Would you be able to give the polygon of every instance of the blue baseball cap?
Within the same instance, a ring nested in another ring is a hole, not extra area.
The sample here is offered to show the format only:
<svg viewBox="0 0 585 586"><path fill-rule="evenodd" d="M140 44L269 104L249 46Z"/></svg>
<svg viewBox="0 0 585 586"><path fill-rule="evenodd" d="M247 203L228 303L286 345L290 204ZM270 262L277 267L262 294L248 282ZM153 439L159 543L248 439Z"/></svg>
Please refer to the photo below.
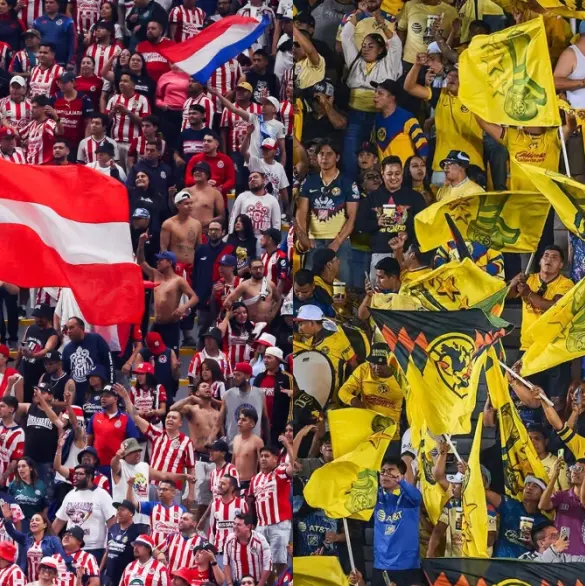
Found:
<svg viewBox="0 0 585 586"><path fill-rule="evenodd" d="M165 251L155 255L157 260L166 260L170 261L173 265L176 265L177 261L176 255L173 252L169 251Z"/></svg>
<svg viewBox="0 0 585 586"><path fill-rule="evenodd" d="M143 208L136 208L133 213L132 218L139 218L150 219L150 213L147 209Z"/></svg>
<svg viewBox="0 0 585 586"><path fill-rule="evenodd" d="M230 266L233 267L237 266L237 260L235 256L226 254L222 256L219 262L220 265Z"/></svg>

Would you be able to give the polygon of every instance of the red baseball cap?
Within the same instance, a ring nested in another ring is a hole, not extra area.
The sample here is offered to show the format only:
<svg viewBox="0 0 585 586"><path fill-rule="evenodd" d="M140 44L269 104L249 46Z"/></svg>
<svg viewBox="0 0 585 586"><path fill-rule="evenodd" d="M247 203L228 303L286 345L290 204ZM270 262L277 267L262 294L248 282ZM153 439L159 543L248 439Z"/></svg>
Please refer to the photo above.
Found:
<svg viewBox="0 0 585 586"><path fill-rule="evenodd" d="M154 375L154 368L150 363L146 362L142 362L132 371L136 374L150 374Z"/></svg>
<svg viewBox="0 0 585 586"><path fill-rule="evenodd" d="M7 358L8 361L11 361L15 359L10 356L10 351L7 345L4 344L0 344L0 355L2 355Z"/></svg>
<svg viewBox="0 0 585 586"><path fill-rule="evenodd" d="M0 138L11 137L13 138L17 136L13 129L5 127L0 127Z"/></svg>
<svg viewBox="0 0 585 586"><path fill-rule="evenodd" d="M245 374L249 376L252 376L253 372L252 368L250 364L246 362L240 362L235 365L234 372L239 372Z"/></svg>
<svg viewBox="0 0 585 586"><path fill-rule="evenodd" d="M17 551L15 546L11 543L5 541L0 543L0 558L14 564L15 560L16 562Z"/></svg>
<svg viewBox="0 0 585 586"><path fill-rule="evenodd" d="M148 332L145 338L145 342L148 349L156 356L160 355L166 350L166 346L159 332L150 331L152 332Z"/></svg>
<svg viewBox="0 0 585 586"><path fill-rule="evenodd" d="M191 584L191 581L193 577L193 572L191 569L185 568L181 568L171 573L172 578L177 577L183 580L188 584Z"/></svg>

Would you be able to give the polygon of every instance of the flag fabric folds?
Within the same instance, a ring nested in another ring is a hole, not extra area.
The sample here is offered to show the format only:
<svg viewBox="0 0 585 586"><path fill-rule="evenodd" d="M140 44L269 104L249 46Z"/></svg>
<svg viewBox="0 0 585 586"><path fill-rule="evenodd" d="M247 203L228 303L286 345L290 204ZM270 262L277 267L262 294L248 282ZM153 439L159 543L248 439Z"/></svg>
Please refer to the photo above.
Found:
<svg viewBox="0 0 585 586"><path fill-rule="evenodd" d="M341 567L338 556L309 556L305 557L293 557L294 579L295 586L347 586L349 582Z"/></svg>
<svg viewBox="0 0 585 586"><path fill-rule="evenodd" d="M488 517L485 492L480 463L480 458L483 423L483 418L479 416L464 481L462 489L463 528L463 553L464 557L485 558L489 557L487 548L488 542Z"/></svg>
<svg viewBox="0 0 585 586"><path fill-rule="evenodd" d="M490 35L479 35L473 38L468 48L460 55L459 66L460 87L458 95L461 101L470 111L491 123L512 126L560 126L560 121L545 29L543 19L539 17Z"/></svg>
<svg viewBox="0 0 585 586"><path fill-rule="evenodd" d="M567 18L585 19L585 7L583 4L582 0L537 0L537 3L542 7L546 9L549 13Z"/></svg>
<svg viewBox="0 0 585 586"><path fill-rule="evenodd" d="M129 204L125 187L116 180L81 165L64 166L66 167L19 165L0 160L0 173L3 183L0 199L0 248L5 251L0 268L0 279L24 288L59 287L70 287L86 320L93 325L112 325L124 323L140 323L144 309L142 270L134 263L129 224Z"/></svg>
<svg viewBox="0 0 585 586"><path fill-rule="evenodd" d="M400 295L406 295L415 299L422 309L434 311L450 311L470 308L485 301L506 287L505 283L501 280L488 274L480 268L470 258L466 258L461 262L453 261L439 267L416 280L410 281L400 289Z"/></svg>
<svg viewBox="0 0 585 586"><path fill-rule="evenodd" d="M540 316L538 320L531 326L527 333L534 341L523 356L522 361L522 375L526 376L542 371L578 357L585 356L585 279L576 285L556 303Z"/></svg>
<svg viewBox="0 0 585 586"><path fill-rule="evenodd" d="M498 362L494 352L490 351L485 367L486 377L486 382L491 402L497 413L504 471L505 489L507 495L517 500L522 500L522 493L526 476L533 475L547 482L548 476L541 461L538 456L526 429L511 398L507 381Z"/></svg>
<svg viewBox="0 0 585 586"><path fill-rule="evenodd" d="M563 224L572 232L581 238L585 240L585 185L557 172L546 170L533 165L521 164L520 168L526 173L536 188L548 200L555 210Z"/></svg>
<svg viewBox="0 0 585 586"><path fill-rule="evenodd" d="M440 201L431 205L415 216L416 235L422 251L427 251L444 245L453 238L444 214L449 214L465 240L478 242L488 247L504 252L532 252L537 248L550 207L546 198L536 192L483 192Z"/></svg>
<svg viewBox="0 0 585 586"><path fill-rule="evenodd" d="M392 419L380 416L380 418L372 417L369 434L360 441L356 448L313 472L304 490L305 500L311 507L321 509L331 518L343 518L348 517L366 521L370 519L377 500L378 486L378 475L385 452L395 432L396 424ZM329 419L333 446L336 439L348 430L347 425L351 425L351 413L349 419ZM359 427L361 422L354 414L354 420ZM361 425L361 429L365 430L367 426ZM383 429L384 421L388 426ZM359 409L350 409L355 412ZM343 430L338 426L343 425Z"/></svg>
<svg viewBox="0 0 585 586"><path fill-rule="evenodd" d="M477 388L485 351L510 331L512 326L499 318L486 316L479 308L459 311L437 312L371 310L371 314L390 348L395 355L405 375L410 388L410 398L421 412L431 433L435 435L469 433L471 429L470 417L475 407Z"/></svg>
<svg viewBox="0 0 585 586"><path fill-rule="evenodd" d="M244 17L235 15L226 17L203 29L197 36L176 45L159 49L159 53L202 84L207 82L215 70L250 47L261 35L270 23L270 18L266 14L260 22L254 18Z"/></svg>

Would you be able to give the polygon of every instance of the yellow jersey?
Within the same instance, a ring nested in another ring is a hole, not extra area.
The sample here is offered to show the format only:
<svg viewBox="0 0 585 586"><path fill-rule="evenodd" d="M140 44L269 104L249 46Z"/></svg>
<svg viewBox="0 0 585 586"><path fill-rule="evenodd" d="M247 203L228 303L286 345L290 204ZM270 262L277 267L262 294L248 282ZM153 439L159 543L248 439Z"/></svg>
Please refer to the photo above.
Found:
<svg viewBox="0 0 585 586"><path fill-rule="evenodd" d="M324 79L326 67L324 58L320 55L319 65L313 66L307 56L303 59L295 64L295 84L298 89L303 89L311 87L323 79Z"/></svg>
<svg viewBox="0 0 585 586"><path fill-rule="evenodd" d="M558 128L549 128L539 135L532 135L520 128L507 127L501 141L508 149L510 160L510 190L523 190L534 191L534 186L528 176L517 167L517 163L528 163L544 169L558 171L561 146L558 132Z"/></svg>
<svg viewBox="0 0 585 586"><path fill-rule="evenodd" d="M555 485L555 491L565 490L569 490L570 486L568 474L568 469L565 465L565 468L561 470ZM552 476L552 472L555 464L558 459L559 458L551 453L548 453L547 457L540 460L547 474L549 481Z"/></svg>
<svg viewBox="0 0 585 586"><path fill-rule="evenodd" d="M559 275L549 283L544 283L540 278L539 274L535 273L530 275L527 279L527 284L531 291L535 293L544 290L540 295L546 300L552 301L557 296L566 294L574 285L573 281L561 275ZM534 308L523 299L522 308L521 341L521 350L527 350L533 342L532 337L527 335L528 330L538 319L543 313L542 311Z"/></svg>
<svg viewBox="0 0 585 586"><path fill-rule="evenodd" d="M577 460L585 457L585 438L574 431L565 424L563 428L558 433L559 438L565 443Z"/></svg>
<svg viewBox="0 0 585 586"><path fill-rule="evenodd" d="M401 272L401 288L399 292L400 295L409 295L404 289L405 285L407 285L415 280L419 279L433 271L432 267L422 267L417 269L411 270L406 270Z"/></svg>
<svg viewBox="0 0 585 586"><path fill-rule="evenodd" d="M451 199L470 194L480 193L485 191L482 187L468 178L467 178L456 186L446 185L440 188L437 194L437 201L440 201L444 199Z"/></svg>
<svg viewBox="0 0 585 586"><path fill-rule="evenodd" d="M315 276L314 279L314 284L316 287L320 287L326 291L330 297L333 297L333 284L328 283L323 280L320 276Z"/></svg>

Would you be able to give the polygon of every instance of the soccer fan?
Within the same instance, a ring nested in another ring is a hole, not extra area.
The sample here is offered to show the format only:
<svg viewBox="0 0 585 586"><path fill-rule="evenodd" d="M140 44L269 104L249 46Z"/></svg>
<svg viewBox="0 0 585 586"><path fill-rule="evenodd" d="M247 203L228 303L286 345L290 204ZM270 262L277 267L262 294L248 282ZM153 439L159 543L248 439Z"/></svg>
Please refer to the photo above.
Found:
<svg viewBox="0 0 585 586"><path fill-rule="evenodd" d="M232 370L231 365L225 353L220 349L222 344L222 333L220 329L213 327L203 334L204 348L200 351L195 353L189 365L188 375L192 385L201 379L201 368L204 361L208 359L214 360L219 365L220 370L224 377L228 378L232 376Z"/></svg>
<svg viewBox="0 0 585 586"><path fill-rule="evenodd" d="M37 58L41 40L41 36L39 31L30 27L23 34L24 44L24 48L17 51L13 54L9 69L9 72L16 76L20 76L27 80L30 78L32 69L37 63ZM32 5L37 4L34 1L29 4Z"/></svg>
<svg viewBox="0 0 585 586"><path fill-rule="evenodd" d="M91 586L99 586L100 582L100 563L105 549L92 550L93 553L86 547L84 529L75 525L65 530L63 534L62 544L64 552L64 556L58 556L60 578L63 584L67 586L75 586L79 573L83 578L84 582Z"/></svg>
<svg viewBox="0 0 585 586"><path fill-rule="evenodd" d="M0 545L0 583L3 586L24 586L26 583L26 576L20 567L16 564L17 554L17 549L14 544L4 541Z"/></svg>
<svg viewBox="0 0 585 586"><path fill-rule="evenodd" d="M33 27L41 33L41 47L46 43L50 43L55 49L55 59L58 64L64 67L73 64L75 60L75 22L69 17L59 12L59 3L55 0L45 0L44 5L45 13L34 21Z"/></svg>
<svg viewBox="0 0 585 586"><path fill-rule="evenodd" d="M164 38L165 26L160 22L153 19L148 22L146 30L146 40L141 41L136 47L136 51L143 55L146 62L146 69L149 76L156 83L162 75L171 70L167 59L158 50L162 48L167 48L174 45L174 41Z"/></svg>
<svg viewBox="0 0 585 586"><path fill-rule="evenodd" d="M147 586L170 586L170 577L167 567L155 559L153 555L155 548L155 542L151 536L146 534L141 534L132 542L135 560L128 565L124 570L120 583L121 586L129 586L138 582L143 583Z"/></svg>
<svg viewBox="0 0 585 586"><path fill-rule="evenodd" d="M55 61L55 55L56 47L52 44L47 42L41 42L38 52L37 63L31 70L29 85L29 97L31 98L39 95L52 96L58 91L57 79L64 73L63 67Z"/></svg>
<svg viewBox="0 0 585 586"><path fill-rule="evenodd" d="M10 128L4 127L0 127L0 157L4 160L19 164L26 164L26 156L25 151L21 148L16 146L16 140L17 136L15 131Z"/></svg>
<svg viewBox="0 0 585 586"><path fill-rule="evenodd" d="M196 523L193 514L189 512L184 512L181 516L178 525L178 532L170 534L166 536L166 542L158 548L159 553L158 560L166 564L171 574L181 568L188 568L193 566L195 561L195 551L202 541L202 537L196 533Z"/></svg>
<svg viewBox="0 0 585 586"><path fill-rule="evenodd" d="M99 172L114 178L124 183L127 178L126 174L120 165L116 164L114 159L117 147L116 145L109 142L103 142L105 143L96 147L95 152L96 161L92 163L87 163L87 167L91 168Z"/></svg>
<svg viewBox="0 0 585 586"><path fill-rule="evenodd" d="M248 513L248 506L245 499L239 495L239 488L237 476L227 474L218 478L217 486L214 492L215 495L209 507L209 517L210 521L209 538L220 555L224 553L226 540L233 530L236 516Z"/></svg>
<svg viewBox="0 0 585 586"><path fill-rule="evenodd" d="M206 18L205 13L200 7L196 6L198 0L184 0L183 5L172 8L169 14L169 37L178 43L194 37L201 32Z"/></svg>
<svg viewBox="0 0 585 586"><path fill-rule="evenodd" d="M26 80L20 75L16 75L10 79L9 94L8 96L0 100L0 114L8 126L17 131L23 128L32 119L32 106L30 101L26 96Z"/></svg>
<svg viewBox="0 0 585 586"><path fill-rule="evenodd" d="M214 125L215 115L215 107L211 97L207 95L202 84L196 80L190 78L187 90L188 97L183 106L183 120L181 128L182 131L188 127L189 123L189 113L192 105L197 105L202 106L204 110L203 113L204 114L203 121L204 126L210 128Z"/></svg>
<svg viewBox="0 0 585 586"><path fill-rule="evenodd" d="M165 140L161 138L159 130L159 117L150 115L144 117L141 121L141 134L132 140L128 154L128 168L132 167L138 159L144 158L146 153L146 146L149 141L161 141L161 156L165 157L167 149L167 144Z"/></svg>
<svg viewBox="0 0 585 586"><path fill-rule="evenodd" d="M85 56L91 57L94 62L94 71L95 75L99 76L103 69L106 62L120 54L121 50L120 46L116 43L114 29L113 25L109 22L101 20L95 24L94 33L95 42L89 45L85 52Z"/></svg>
<svg viewBox="0 0 585 586"><path fill-rule="evenodd" d="M53 155L53 147L56 135L63 133L63 127L59 118L55 111L51 108L49 98L43 95L36 95L31 100L31 121L26 124L19 132L21 138L26 142L27 156L27 163L40 165L51 163Z"/></svg>
<svg viewBox="0 0 585 586"><path fill-rule="evenodd" d="M174 159L177 167L182 167L189 163L190 159L195 155L203 152L203 142L204 136L210 132L209 125L204 125L206 122L206 113L205 106L195 103L191 103L188 107L187 120L178 139L178 148L174 155Z"/></svg>
<svg viewBox="0 0 585 586"><path fill-rule="evenodd" d="M89 120L89 135L80 142L77 153L77 160L79 163L90 164L97 162L97 148L107 143L111 144L114 148L114 160L118 162L119 158L118 147L116 141L106 135L109 122L107 115L95 113Z"/></svg>
<svg viewBox="0 0 585 586"><path fill-rule="evenodd" d="M14 418L19 406L18 401L15 397L7 395L3 397L0 403L0 452L1 456L0 463L0 486L7 487L12 479L19 459L24 456L25 440L25 434L23 429L15 423ZM0 345L0 351L5 351L5 347L3 349Z"/></svg>

